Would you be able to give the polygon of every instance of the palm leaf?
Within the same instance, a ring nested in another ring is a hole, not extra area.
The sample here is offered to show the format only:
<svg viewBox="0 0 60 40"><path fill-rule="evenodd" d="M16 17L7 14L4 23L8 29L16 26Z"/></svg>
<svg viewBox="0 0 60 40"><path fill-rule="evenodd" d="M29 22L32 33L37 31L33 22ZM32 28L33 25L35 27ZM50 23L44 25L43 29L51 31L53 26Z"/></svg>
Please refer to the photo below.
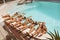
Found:
<svg viewBox="0 0 60 40"><path fill-rule="evenodd" d="M60 36L58 31L54 30L54 33L50 32L47 33L51 36L52 39L50 40L60 40Z"/></svg>
<svg viewBox="0 0 60 40"><path fill-rule="evenodd" d="M52 32L47 32L51 37L52 39L49 40L53 40L54 38L52 34L50 33Z"/></svg>

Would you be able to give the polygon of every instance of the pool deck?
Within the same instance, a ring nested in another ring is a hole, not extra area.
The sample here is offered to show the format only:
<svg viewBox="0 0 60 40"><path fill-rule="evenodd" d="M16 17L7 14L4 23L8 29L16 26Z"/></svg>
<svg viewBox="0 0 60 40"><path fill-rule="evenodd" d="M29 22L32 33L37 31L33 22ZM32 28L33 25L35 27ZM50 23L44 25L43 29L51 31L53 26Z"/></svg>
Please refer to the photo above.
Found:
<svg viewBox="0 0 60 40"><path fill-rule="evenodd" d="M0 6L0 16L5 15L10 13L7 13L6 9L8 9L12 7L15 2L16 4L16 1L11 1L13 2L9 2L4 4ZM4 27L0 26L0 40L4 40L2 39L5 38L6 34L7 32L2 28ZM43 36L52 38L48 35L45 35L45 34L41 37L43 40L44 37ZM5 35L4 37L1 35ZM3 32L4 32L4 33L3 34Z"/></svg>
<svg viewBox="0 0 60 40"><path fill-rule="evenodd" d="M7 8L8 10L10 6L11 7L13 3L17 2L15 1L11 1L13 2L9 2L5 4L0 4L0 17L3 15L4 15L8 14L6 10ZM8 34L3 28L2 25L3 25L1 17L0 20L0 40L5 40L6 38L7 33Z"/></svg>
<svg viewBox="0 0 60 40"><path fill-rule="evenodd" d="M8 14L6 10L7 9L12 8L12 7L14 3L15 5L16 1L11 1L13 2L8 2L4 4L3 3L0 7L0 16L4 14L4 15L7 14Z"/></svg>

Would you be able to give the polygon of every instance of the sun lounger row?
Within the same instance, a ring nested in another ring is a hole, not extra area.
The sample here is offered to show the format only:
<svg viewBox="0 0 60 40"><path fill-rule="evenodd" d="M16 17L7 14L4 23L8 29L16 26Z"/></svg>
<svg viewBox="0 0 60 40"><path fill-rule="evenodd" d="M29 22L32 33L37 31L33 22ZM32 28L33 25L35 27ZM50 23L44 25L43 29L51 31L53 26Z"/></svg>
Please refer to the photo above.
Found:
<svg viewBox="0 0 60 40"><path fill-rule="evenodd" d="M34 21L31 17L30 15L30 17L26 17L22 15L20 15L17 13L16 12L13 16L7 15L3 16L3 20L4 19L6 24L10 26L12 26L10 27L19 31L21 31L21 33L26 34L28 34L31 38L31 36L35 38L40 37L44 34L46 34L47 30L46 25L45 27L45 22L40 22Z"/></svg>

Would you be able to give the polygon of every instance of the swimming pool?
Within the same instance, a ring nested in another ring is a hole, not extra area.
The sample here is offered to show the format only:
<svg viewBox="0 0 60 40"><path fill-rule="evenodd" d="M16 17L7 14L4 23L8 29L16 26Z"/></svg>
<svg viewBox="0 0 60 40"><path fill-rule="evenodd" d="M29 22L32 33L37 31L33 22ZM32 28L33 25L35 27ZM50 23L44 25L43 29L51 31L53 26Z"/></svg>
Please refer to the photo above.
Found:
<svg viewBox="0 0 60 40"><path fill-rule="evenodd" d="M46 22L46 24L48 31L52 31L52 33L54 29L58 30L59 32L60 33L59 29L60 31L60 3L48 2L34 2L32 3L24 5L26 4L22 5L17 6L15 3L12 8L7 9L7 12L11 14L15 13L17 11L26 13L25 14L25 16L28 16L26 17L31 16L32 16L32 18L33 20Z"/></svg>

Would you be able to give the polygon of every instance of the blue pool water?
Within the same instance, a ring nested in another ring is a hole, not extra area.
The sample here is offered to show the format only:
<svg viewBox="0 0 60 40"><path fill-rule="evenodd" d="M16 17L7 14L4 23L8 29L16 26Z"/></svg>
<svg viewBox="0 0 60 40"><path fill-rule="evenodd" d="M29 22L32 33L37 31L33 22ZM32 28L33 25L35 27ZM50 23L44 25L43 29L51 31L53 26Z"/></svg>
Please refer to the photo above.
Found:
<svg viewBox="0 0 60 40"><path fill-rule="evenodd" d="M25 14L25 16L29 17L27 16L32 16L32 19L36 21L39 21L46 22L46 26L48 30L48 31L52 31L52 33L54 29L58 30L59 32L60 33L59 29L60 31L60 3L48 2L34 2L32 3L24 5L26 4L22 5L17 6L15 3L13 6L13 7L8 9L7 12L11 14L15 13L17 11L26 13Z"/></svg>

